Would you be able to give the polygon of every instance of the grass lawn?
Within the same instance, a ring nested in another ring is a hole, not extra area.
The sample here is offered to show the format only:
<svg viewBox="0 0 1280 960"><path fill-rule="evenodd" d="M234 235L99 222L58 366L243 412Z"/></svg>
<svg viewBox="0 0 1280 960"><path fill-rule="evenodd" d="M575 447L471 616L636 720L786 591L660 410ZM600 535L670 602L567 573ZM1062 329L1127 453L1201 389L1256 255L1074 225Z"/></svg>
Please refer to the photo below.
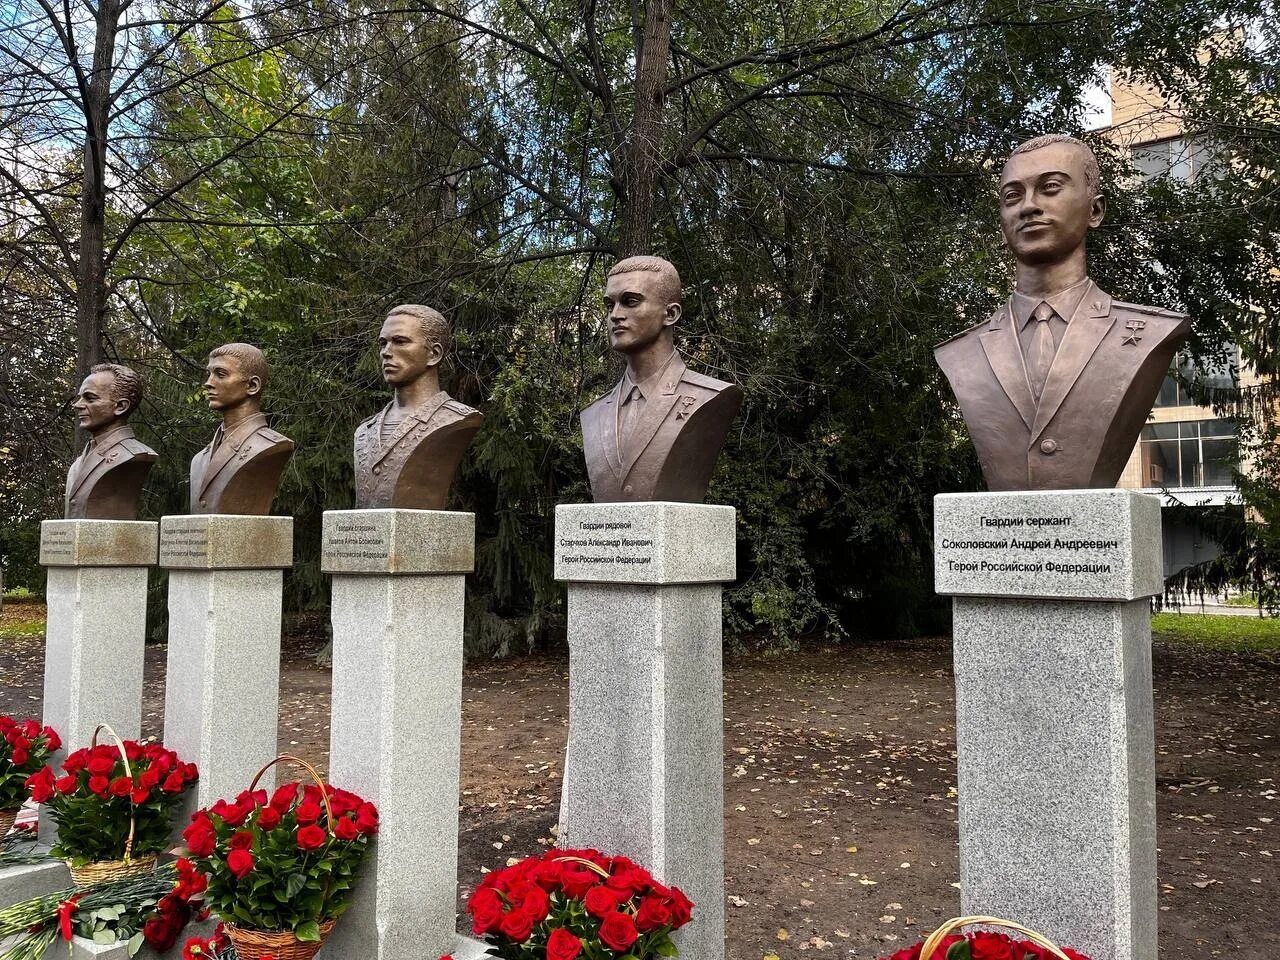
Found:
<svg viewBox="0 0 1280 960"><path fill-rule="evenodd" d="M1194 614L1160 613L1152 617L1152 633L1157 639L1191 644L1211 649L1239 651L1280 651L1280 619L1268 618Z"/></svg>

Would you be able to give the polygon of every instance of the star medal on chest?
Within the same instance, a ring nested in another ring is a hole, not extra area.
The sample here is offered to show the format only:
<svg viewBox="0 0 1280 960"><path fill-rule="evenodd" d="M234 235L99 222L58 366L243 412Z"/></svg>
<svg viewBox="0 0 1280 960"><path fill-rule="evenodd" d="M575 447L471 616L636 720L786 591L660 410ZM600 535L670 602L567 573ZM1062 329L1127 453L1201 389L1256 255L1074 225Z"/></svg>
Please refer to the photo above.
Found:
<svg viewBox="0 0 1280 960"><path fill-rule="evenodd" d="M681 396L679 401L681 405L677 412L676 419L681 420L687 417L692 411L692 407L696 402L696 398L691 396Z"/></svg>
<svg viewBox="0 0 1280 960"><path fill-rule="evenodd" d="M1131 319L1125 325L1125 329L1129 331L1122 341L1122 345L1136 345L1143 339L1140 333L1146 327L1146 321L1139 319Z"/></svg>

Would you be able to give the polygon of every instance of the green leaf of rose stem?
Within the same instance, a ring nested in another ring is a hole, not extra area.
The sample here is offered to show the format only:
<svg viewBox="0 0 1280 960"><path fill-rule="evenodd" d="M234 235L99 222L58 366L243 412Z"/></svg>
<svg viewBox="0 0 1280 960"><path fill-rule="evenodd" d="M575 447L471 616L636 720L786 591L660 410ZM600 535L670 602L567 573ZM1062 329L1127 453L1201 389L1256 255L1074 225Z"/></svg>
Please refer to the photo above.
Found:
<svg viewBox="0 0 1280 960"><path fill-rule="evenodd" d="M308 920L297 927L294 932L300 942L316 942L320 940L320 931L318 923L313 920Z"/></svg>

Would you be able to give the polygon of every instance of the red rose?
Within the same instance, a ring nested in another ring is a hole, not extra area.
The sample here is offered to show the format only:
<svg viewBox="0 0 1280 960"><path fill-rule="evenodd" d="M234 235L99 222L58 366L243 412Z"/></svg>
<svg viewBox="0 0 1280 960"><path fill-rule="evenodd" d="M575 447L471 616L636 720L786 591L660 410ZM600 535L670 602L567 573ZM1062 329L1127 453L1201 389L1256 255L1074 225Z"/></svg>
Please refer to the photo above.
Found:
<svg viewBox="0 0 1280 960"><path fill-rule="evenodd" d="M295 781L279 787L275 792L270 801L270 805L279 813L283 815L289 811L297 795L298 785Z"/></svg>
<svg viewBox="0 0 1280 960"><path fill-rule="evenodd" d="M1014 960L1012 940L1005 934L988 931L977 931L970 936L971 960Z"/></svg>
<svg viewBox="0 0 1280 960"><path fill-rule="evenodd" d="M161 780L161 776L158 771L151 769L146 769L138 777L138 785L149 790L158 786Z"/></svg>
<svg viewBox="0 0 1280 960"><path fill-rule="evenodd" d="M13 748L11 757L12 763L15 767L20 767L26 764L29 759L29 753L27 749L15 747Z"/></svg>
<svg viewBox="0 0 1280 960"><path fill-rule="evenodd" d="M162 790L167 793L175 794L180 793L184 789L185 783L181 773L175 770L166 777L162 785Z"/></svg>
<svg viewBox="0 0 1280 960"><path fill-rule="evenodd" d="M59 736L52 727L46 725L42 731L46 741L46 748L52 752L56 751L61 748L62 742Z"/></svg>
<svg viewBox="0 0 1280 960"><path fill-rule="evenodd" d="M321 815L322 811L318 803L311 801L304 801L297 806L295 811L296 819L299 825L303 825L315 823Z"/></svg>
<svg viewBox="0 0 1280 960"><path fill-rule="evenodd" d="M233 828L238 828L244 823L253 808L249 806L242 806L238 804L227 804L219 799L210 810L220 816L226 825Z"/></svg>
<svg viewBox="0 0 1280 960"><path fill-rule="evenodd" d="M621 912L615 912L604 919L600 927L599 934L600 940L611 949L623 954L634 944L638 937L638 933L635 923L629 915Z"/></svg>
<svg viewBox="0 0 1280 960"><path fill-rule="evenodd" d="M366 802L361 804L356 813L356 825L362 834L376 834L379 827L379 819L376 807L371 803Z"/></svg>
<svg viewBox="0 0 1280 960"><path fill-rule="evenodd" d="M678 929L689 922L692 914L693 904L679 888L671 887L666 903L671 912L671 922L673 929Z"/></svg>
<svg viewBox="0 0 1280 960"><path fill-rule="evenodd" d="M529 938L532 933L534 922L531 916L522 909L513 909L503 917L500 926L501 932L514 941L522 942Z"/></svg>
<svg viewBox="0 0 1280 960"><path fill-rule="evenodd" d="M923 941L910 948L905 948L894 953L888 960L919 960L920 955L923 947ZM945 951L939 950L934 956L945 957Z"/></svg>
<svg viewBox="0 0 1280 960"><path fill-rule="evenodd" d="M36 773L26 778L25 785L30 792L33 800L38 803L48 802L53 797L55 786L55 779L52 769L48 766L44 766Z"/></svg>
<svg viewBox="0 0 1280 960"><path fill-rule="evenodd" d="M216 844L216 837L214 832L207 821L198 820L186 828L182 833L189 852L194 856L203 857L210 856L214 851Z"/></svg>
<svg viewBox="0 0 1280 960"><path fill-rule="evenodd" d="M534 924L544 921L550 912L551 905L548 893L539 886L532 884L524 894L521 900L521 909L529 915Z"/></svg>
<svg viewBox="0 0 1280 960"><path fill-rule="evenodd" d="M596 886L587 891L584 902L586 911L591 915L601 919L616 911L619 902L614 892L604 886Z"/></svg>
<svg viewBox="0 0 1280 960"><path fill-rule="evenodd" d="M173 946L181 929L181 925L176 922L178 918L171 919L163 916L154 916L145 923L142 930L143 936L148 945L158 952L165 952Z"/></svg>
<svg viewBox="0 0 1280 960"><path fill-rule="evenodd" d="M556 928L550 934L547 945L547 960L575 960L581 951L582 947L581 941L570 932L562 928Z"/></svg>
<svg viewBox="0 0 1280 960"><path fill-rule="evenodd" d="M61 793L71 793L75 791L78 785L78 777L74 774L71 774L57 779L55 785L57 790Z"/></svg>
<svg viewBox="0 0 1280 960"><path fill-rule="evenodd" d="M149 799L150 791L142 787L138 787L133 792L131 796L131 801L135 806L139 806L145 803Z"/></svg>
<svg viewBox="0 0 1280 960"><path fill-rule="evenodd" d="M349 817L345 816L335 822L335 834L339 840L346 842L354 841L360 834L355 822Z"/></svg>
<svg viewBox="0 0 1280 960"><path fill-rule="evenodd" d="M251 849L255 838L253 832L245 830L246 831L239 831L232 836L229 842L229 848L232 850L246 850Z"/></svg>
<svg viewBox="0 0 1280 960"><path fill-rule="evenodd" d="M123 776L113 781L110 785L110 791L114 796L121 797L126 797L131 795L134 788L131 777Z"/></svg>
<svg viewBox="0 0 1280 960"><path fill-rule="evenodd" d="M600 878L597 874L579 865L571 863L565 866L561 875L561 884L566 895L572 898L581 899L592 887L596 886Z"/></svg>
<svg viewBox="0 0 1280 960"><path fill-rule="evenodd" d="M473 915L473 932L481 937L497 928L501 924L503 913L503 905L500 897L492 888L482 887L473 894L468 903L467 910Z"/></svg>
<svg viewBox="0 0 1280 960"><path fill-rule="evenodd" d="M109 776L114 769L116 761L113 757L107 757L95 756L88 760L88 770L92 775L105 777Z"/></svg>
<svg viewBox="0 0 1280 960"><path fill-rule="evenodd" d="M88 789L99 797L104 797L109 789L110 783L106 776L91 776L88 782Z"/></svg>
<svg viewBox="0 0 1280 960"><path fill-rule="evenodd" d="M537 863L532 873L536 882L545 889L549 891L555 890L560 884L563 867L559 861L553 860L548 860Z"/></svg>
<svg viewBox="0 0 1280 960"><path fill-rule="evenodd" d="M281 817L280 813L274 808L270 806L265 806L260 809L258 813L257 824L263 831L270 831L280 824Z"/></svg>
<svg viewBox="0 0 1280 960"><path fill-rule="evenodd" d="M63 763L63 770L68 774L78 773L86 767L87 761L87 753L83 750L74 752L66 758Z"/></svg>
<svg viewBox="0 0 1280 960"><path fill-rule="evenodd" d="M671 910L658 896L650 895L644 898L636 915L636 923L639 929L646 933L652 932L669 924L671 920Z"/></svg>
<svg viewBox="0 0 1280 960"><path fill-rule="evenodd" d="M228 868L237 879L241 879L253 869L255 861L251 852L247 850L237 849L230 852L227 859Z"/></svg>
<svg viewBox="0 0 1280 960"><path fill-rule="evenodd" d="M307 850L312 850L323 846L328 836L326 829L314 824L301 827L297 832L297 844L300 849Z"/></svg>

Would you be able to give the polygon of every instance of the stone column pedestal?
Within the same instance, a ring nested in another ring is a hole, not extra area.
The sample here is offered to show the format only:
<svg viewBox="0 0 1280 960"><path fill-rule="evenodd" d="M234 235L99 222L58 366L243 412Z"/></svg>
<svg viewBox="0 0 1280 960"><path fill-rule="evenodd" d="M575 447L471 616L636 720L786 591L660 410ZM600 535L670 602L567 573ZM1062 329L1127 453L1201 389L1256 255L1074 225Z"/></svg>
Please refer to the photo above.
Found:
<svg viewBox="0 0 1280 960"><path fill-rule="evenodd" d="M694 920L676 935L682 957L717 960L724 956L722 584L736 579L735 509L729 506L652 502L560 505L556 510L555 577L568 583L568 637L570 648L569 730L560 815L560 842L566 847L589 847L631 857L665 882L679 886L695 904Z"/></svg>
<svg viewBox="0 0 1280 960"><path fill-rule="evenodd" d="M322 569L332 576L333 676L331 723L330 781L379 805L381 827L353 903L322 950L321 958L376 960L417 960L452 952L456 939L457 859L465 575L474 568L474 514L457 512L395 509L325 511L323 523Z"/></svg>
<svg viewBox="0 0 1280 960"><path fill-rule="evenodd" d="M1156 960L1157 924L1154 747L1149 598L1163 591L1160 506L1156 497L1119 489L942 495L935 498L935 577L938 594L953 595L962 912L1011 918L1099 960Z"/></svg>
<svg viewBox="0 0 1280 960"><path fill-rule="evenodd" d="M60 733L64 746L51 760L56 769L68 752L88 745L98 723L109 723L123 739L140 736L148 573L157 560L158 524L148 521L77 519L42 522L40 560L47 570L47 615L43 721ZM50 818L41 815L40 840L52 844L56 838L56 826Z"/></svg>
<svg viewBox="0 0 1280 960"><path fill-rule="evenodd" d="M199 768L200 780L190 805L205 807L220 797L231 798L248 787L257 770L276 755L283 570L292 565L293 521L290 517L214 515L166 516L161 520L160 565L169 571L169 627L164 736L164 745ZM260 785L267 789L274 787L274 767ZM179 829L187 823L190 810L178 817Z"/></svg>

